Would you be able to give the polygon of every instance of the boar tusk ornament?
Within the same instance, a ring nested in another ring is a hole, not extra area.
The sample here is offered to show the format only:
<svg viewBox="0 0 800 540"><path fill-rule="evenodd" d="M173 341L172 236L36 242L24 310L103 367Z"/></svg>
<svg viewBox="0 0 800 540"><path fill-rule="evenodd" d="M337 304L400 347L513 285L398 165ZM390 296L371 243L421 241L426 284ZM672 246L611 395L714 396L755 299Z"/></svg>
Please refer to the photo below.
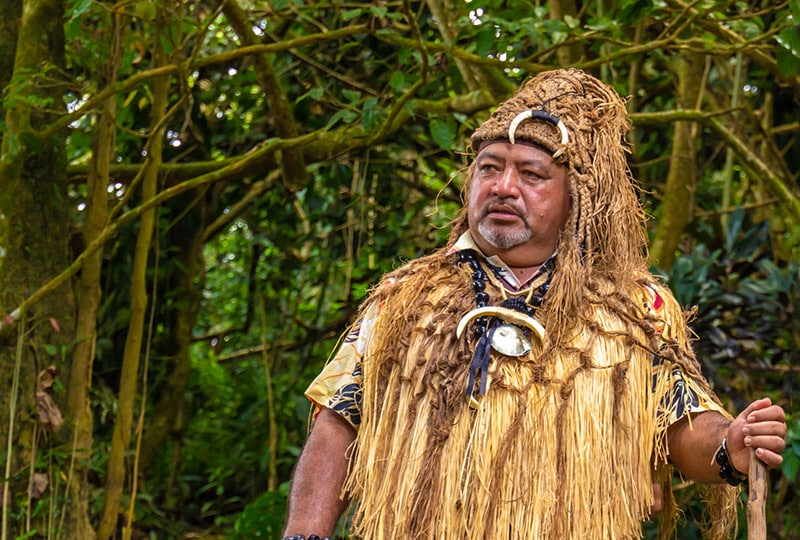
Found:
<svg viewBox="0 0 800 540"><path fill-rule="evenodd" d="M503 322L494 327L491 337L491 348L505 356L518 357L527 354L531 349L530 334L534 334L540 343L544 343L544 327L532 317L519 311L499 306L486 306L474 309L464 315L457 326L456 334L459 339L465 330L473 321L482 317L490 317L498 319Z"/></svg>

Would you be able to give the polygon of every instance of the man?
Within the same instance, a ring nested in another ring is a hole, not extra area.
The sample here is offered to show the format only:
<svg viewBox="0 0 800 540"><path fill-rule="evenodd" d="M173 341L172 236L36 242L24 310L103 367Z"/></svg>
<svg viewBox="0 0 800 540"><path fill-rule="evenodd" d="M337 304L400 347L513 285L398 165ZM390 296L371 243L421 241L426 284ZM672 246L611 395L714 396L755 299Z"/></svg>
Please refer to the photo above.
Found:
<svg viewBox="0 0 800 540"><path fill-rule="evenodd" d="M285 533L288 538L329 537L349 501L353 504L352 535L366 539L637 538L654 502L654 483L662 494L667 527L674 525L670 477L675 467L686 477L711 485L712 537L723 537L733 520L735 487L747 475L750 448L770 467L781 464L786 432L784 411L766 398L752 403L734 419L726 413L704 379L693 354L683 313L671 293L647 271L644 216L625 157L624 134L630 129L623 101L611 88L579 70L557 70L530 79L471 136L475 158L468 172L466 207L454 223L448 246L432 255L412 261L385 277L370 297L339 352L306 392L320 410L295 472Z"/></svg>

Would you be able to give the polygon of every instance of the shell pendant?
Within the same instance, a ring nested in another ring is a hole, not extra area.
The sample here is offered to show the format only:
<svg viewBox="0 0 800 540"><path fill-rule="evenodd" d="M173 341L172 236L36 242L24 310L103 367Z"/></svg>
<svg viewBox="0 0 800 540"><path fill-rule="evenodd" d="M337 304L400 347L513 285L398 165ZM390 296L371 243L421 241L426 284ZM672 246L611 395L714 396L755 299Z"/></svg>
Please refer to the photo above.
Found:
<svg viewBox="0 0 800 540"><path fill-rule="evenodd" d="M526 331L518 326L512 324L504 323L495 328L492 334L491 341L491 347L499 353L511 357L519 357L527 354L531 349L531 343Z"/></svg>

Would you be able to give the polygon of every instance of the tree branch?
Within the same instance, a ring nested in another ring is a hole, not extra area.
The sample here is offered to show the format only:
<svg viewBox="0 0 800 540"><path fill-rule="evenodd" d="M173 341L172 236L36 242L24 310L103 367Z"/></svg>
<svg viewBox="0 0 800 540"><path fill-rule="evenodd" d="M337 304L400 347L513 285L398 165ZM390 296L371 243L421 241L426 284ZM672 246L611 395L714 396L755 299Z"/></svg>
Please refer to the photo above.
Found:
<svg viewBox="0 0 800 540"><path fill-rule="evenodd" d="M748 42L737 33L726 26L724 22L705 16L694 7L687 4L680 0L666 0L667 5L675 9L681 10L695 17L697 24L725 42L735 45L743 45ZM800 76L786 76L781 73L774 58L757 48L744 47L742 52L764 69L778 79L784 81L791 86L796 95L800 95Z"/></svg>

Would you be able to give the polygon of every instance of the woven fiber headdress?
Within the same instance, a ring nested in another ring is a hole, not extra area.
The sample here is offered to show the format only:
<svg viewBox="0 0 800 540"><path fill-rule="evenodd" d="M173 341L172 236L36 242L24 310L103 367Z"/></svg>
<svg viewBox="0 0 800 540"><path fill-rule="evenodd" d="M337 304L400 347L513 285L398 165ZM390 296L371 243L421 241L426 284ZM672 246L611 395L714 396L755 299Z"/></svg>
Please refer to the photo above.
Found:
<svg viewBox="0 0 800 540"><path fill-rule="evenodd" d="M525 140L539 144L580 170L584 170L598 152L625 152L624 137L630 127L624 102L614 89L579 69L546 71L526 81L511 98L499 105L492 115L471 136L471 147L476 153L483 141L504 140Z"/></svg>
<svg viewBox="0 0 800 540"><path fill-rule="evenodd" d="M561 266L569 261L578 263L593 274L618 274L646 268L644 214L639 201L637 187L625 159L629 149L624 137L630 126L624 101L613 88L579 69L546 71L526 81L511 98L500 104L491 116L473 134L469 143L475 155L486 142L502 140L517 142L523 140L535 143L549 150L556 159L568 167L572 194L572 211L558 249Z"/></svg>

